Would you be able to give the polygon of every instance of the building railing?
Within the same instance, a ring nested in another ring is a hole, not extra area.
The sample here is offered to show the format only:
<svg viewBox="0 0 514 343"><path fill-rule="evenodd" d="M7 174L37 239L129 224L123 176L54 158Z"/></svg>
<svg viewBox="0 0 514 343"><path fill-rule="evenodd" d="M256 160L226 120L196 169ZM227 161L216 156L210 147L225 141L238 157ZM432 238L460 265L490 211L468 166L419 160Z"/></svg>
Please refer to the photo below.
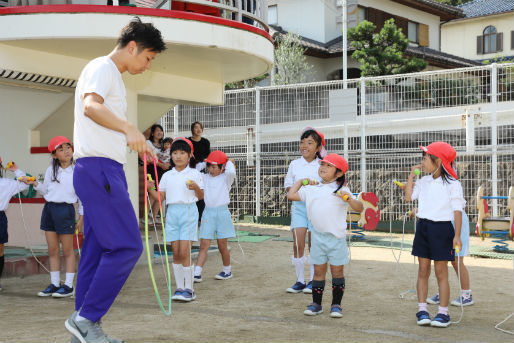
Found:
<svg viewBox="0 0 514 343"><path fill-rule="evenodd" d="M151 8L157 8L190 12L218 17L243 23L257 27L269 33L269 28L267 24L267 11L268 9L267 0L0 0L0 7L22 6L45 5L76 4L105 5L124 5Z"/></svg>

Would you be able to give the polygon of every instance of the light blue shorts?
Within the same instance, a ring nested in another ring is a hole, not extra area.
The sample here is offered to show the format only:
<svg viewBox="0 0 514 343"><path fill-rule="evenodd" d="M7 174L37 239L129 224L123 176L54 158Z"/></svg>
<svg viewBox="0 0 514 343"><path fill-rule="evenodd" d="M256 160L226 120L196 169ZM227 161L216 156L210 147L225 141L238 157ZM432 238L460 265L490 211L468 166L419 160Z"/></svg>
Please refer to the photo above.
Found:
<svg viewBox="0 0 514 343"><path fill-rule="evenodd" d="M461 233L460 237L462 244L462 248L460 252L457 255L461 257L468 256L469 254L469 240L470 232L469 223L469 219L466 213L463 210L462 215L462 220ZM454 221L452 221L452 225L454 226Z"/></svg>
<svg viewBox="0 0 514 343"><path fill-rule="evenodd" d="M302 201L293 201L291 211L291 230L295 228L307 228L310 232L312 229L312 225L307 216L306 203Z"/></svg>
<svg viewBox="0 0 514 343"><path fill-rule="evenodd" d="M324 264L328 262L334 266L341 266L349 263L349 252L346 240L346 238L337 238L333 235L329 233L320 232L314 229L311 232L311 239L310 260L311 264Z"/></svg>
<svg viewBox="0 0 514 343"><path fill-rule="evenodd" d="M196 203L192 203L190 204L169 204L167 211L165 229L167 242L171 242L181 240L198 241L198 225L199 215Z"/></svg>
<svg viewBox="0 0 514 343"><path fill-rule="evenodd" d="M200 234L200 239L222 239L235 237L235 231L230 212L227 205L223 206L217 207L205 207L202 217L201 221Z"/></svg>

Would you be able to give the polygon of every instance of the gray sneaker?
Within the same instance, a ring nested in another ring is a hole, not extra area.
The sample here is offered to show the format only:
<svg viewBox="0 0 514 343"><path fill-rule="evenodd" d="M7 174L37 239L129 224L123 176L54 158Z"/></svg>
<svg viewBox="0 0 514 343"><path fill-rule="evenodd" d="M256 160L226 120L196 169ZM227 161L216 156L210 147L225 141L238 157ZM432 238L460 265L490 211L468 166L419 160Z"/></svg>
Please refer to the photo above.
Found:
<svg viewBox="0 0 514 343"><path fill-rule="evenodd" d="M65 322L65 328L69 331L78 339L80 343L109 343L107 337L104 333L99 323L97 321L96 323L86 319L79 321L75 321L77 313L78 312L74 312Z"/></svg>

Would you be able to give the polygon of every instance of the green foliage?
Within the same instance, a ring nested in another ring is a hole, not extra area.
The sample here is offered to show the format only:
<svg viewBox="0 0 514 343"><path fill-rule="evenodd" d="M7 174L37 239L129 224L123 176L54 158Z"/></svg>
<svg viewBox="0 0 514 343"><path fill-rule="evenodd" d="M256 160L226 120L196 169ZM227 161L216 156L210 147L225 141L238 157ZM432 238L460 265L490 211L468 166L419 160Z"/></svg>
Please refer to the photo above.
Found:
<svg viewBox="0 0 514 343"><path fill-rule="evenodd" d="M417 58L408 58L403 55L408 46L408 40L402 32L394 23L394 19L390 19L385 22L383 27L378 34L374 33L376 28L374 24L368 21L363 21L356 28L349 29L348 36L351 44L356 50L351 56L358 60L361 66L361 76L374 76L389 75L416 72L426 69L427 63L421 59Z"/></svg>
<svg viewBox="0 0 514 343"><path fill-rule="evenodd" d="M312 67L306 60L306 56L304 54L305 50L300 43L299 36L292 33L288 33L277 38L277 46L275 50L275 64L276 72L272 81L272 85L285 85L305 82L307 76Z"/></svg>
<svg viewBox="0 0 514 343"><path fill-rule="evenodd" d="M237 89L248 88L253 88L259 82L263 80L269 76L269 73L266 73L266 74L250 79L225 84L225 90Z"/></svg>

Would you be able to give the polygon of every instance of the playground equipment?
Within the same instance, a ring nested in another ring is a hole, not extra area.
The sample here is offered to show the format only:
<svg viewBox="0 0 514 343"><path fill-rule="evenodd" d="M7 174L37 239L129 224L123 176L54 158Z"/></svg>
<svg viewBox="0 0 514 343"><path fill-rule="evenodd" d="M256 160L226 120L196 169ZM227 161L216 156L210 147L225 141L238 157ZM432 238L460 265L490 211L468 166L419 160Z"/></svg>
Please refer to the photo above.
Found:
<svg viewBox="0 0 514 343"><path fill-rule="evenodd" d="M378 198L376 194L372 192L362 192L357 194L357 199L362 202L363 206L362 213L349 211L347 215L347 221L350 225L347 227L352 231L354 239L365 239L364 231L375 231L380 220L380 211L378 208Z"/></svg>
<svg viewBox="0 0 514 343"><path fill-rule="evenodd" d="M490 236L496 239L492 241L498 244L493 247L493 250L499 252L508 252L508 245L506 241L509 237L512 240L514 236L514 187L509 187L509 196L484 196L484 190L483 186L480 186L477 191L476 200L478 212L478 217L476 227L476 234L483 239ZM507 200L507 206L510 211L510 217L492 217L491 216L487 202L490 199L500 199Z"/></svg>

